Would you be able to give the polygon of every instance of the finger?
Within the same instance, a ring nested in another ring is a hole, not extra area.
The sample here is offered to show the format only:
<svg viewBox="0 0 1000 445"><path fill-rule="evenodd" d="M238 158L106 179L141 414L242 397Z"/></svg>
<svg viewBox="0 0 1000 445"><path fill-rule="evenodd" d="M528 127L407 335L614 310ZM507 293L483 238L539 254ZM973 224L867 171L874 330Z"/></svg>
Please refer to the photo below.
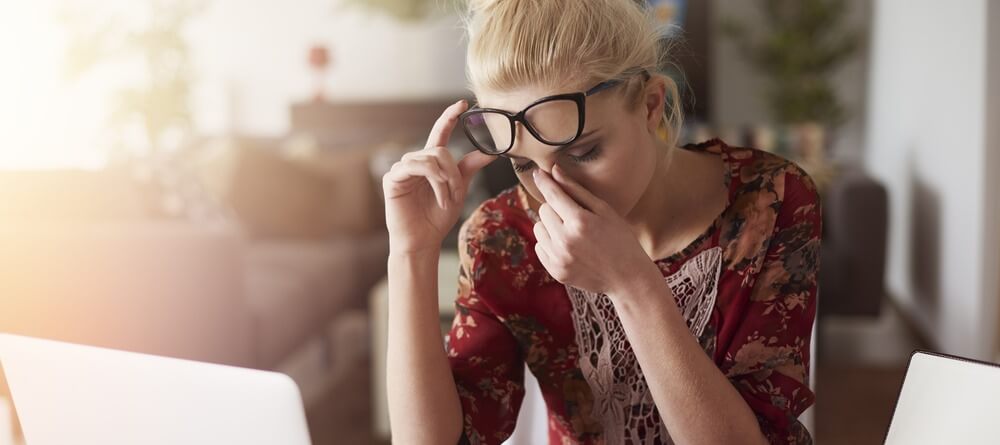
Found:
<svg viewBox="0 0 1000 445"><path fill-rule="evenodd" d="M448 175L449 179L449 184L453 194L453 200L459 201L464 194L462 176L458 165L450 151L444 147L439 147L437 151L440 151L439 160L439 164L443 164L444 169Z"/></svg>
<svg viewBox="0 0 1000 445"><path fill-rule="evenodd" d="M423 171L425 168L418 165L407 165L399 164L389 171L383 178L383 184L385 191L385 198L390 199L408 193L412 190L411 184L418 181L428 181L435 193L435 198L440 206L442 203L441 199L437 199L442 190L446 189L441 180L429 172Z"/></svg>
<svg viewBox="0 0 1000 445"><path fill-rule="evenodd" d="M547 229L543 222L536 222L533 226L533 232L536 239L536 243L541 244L544 246L551 246L552 244L551 238Z"/></svg>
<svg viewBox="0 0 1000 445"><path fill-rule="evenodd" d="M550 238L561 238L562 229L564 225L564 221L560 217L553 209L551 205L547 203L542 203L539 208L538 215L541 222L550 236Z"/></svg>
<svg viewBox="0 0 1000 445"><path fill-rule="evenodd" d="M547 273L555 280L561 282L565 273L561 266L557 263L555 258L550 250L544 245L536 243L534 247L535 253Z"/></svg>
<svg viewBox="0 0 1000 445"><path fill-rule="evenodd" d="M551 256L543 245L537 242L534 247L535 253L542 265L547 271L551 269L554 264L552 260Z"/></svg>
<svg viewBox="0 0 1000 445"><path fill-rule="evenodd" d="M447 175L440 165L436 157L422 157L412 161L427 166L429 170L436 172L436 181L429 181L435 194L437 200L440 207L444 208L448 208L451 201Z"/></svg>
<svg viewBox="0 0 1000 445"><path fill-rule="evenodd" d="M474 150L464 155L457 165L459 169L464 182L465 187L467 187L473 175L487 165L499 158L498 156L486 154L478 150Z"/></svg>
<svg viewBox="0 0 1000 445"><path fill-rule="evenodd" d="M557 182L547 173L536 167L533 174L535 184L546 200L564 221L578 216L583 210L575 200L567 194Z"/></svg>
<svg viewBox="0 0 1000 445"><path fill-rule="evenodd" d="M412 179L423 177L427 179L433 190L438 203L443 208L448 208L446 196L447 190L447 181L440 169L433 160L410 160L408 161L399 163L391 169L387 176L389 180L399 183L407 182Z"/></svg>
<svg viewBox="0 0 1000 445"><path fill-rule="evenodd" d="M557 249L549 252L568 251L567 234L567 225L547 202L540 205L538 212L539 219L544 226L547 236L547 242L546 246L550 249Z"/></svg>
<svg viewBox="0 0 1000 445"><path fill-rule="evenodd" d="M427 149L412 157L412 159L426 159L435 163L445 175L449 191L448 197L452 202L456 202L460 195L459 188L461 176L448 149L445 147L438 146Z"/></svg>
<svg viewBox="0 0 1000 445"><path fill-rule="evenodd" d="M572 178L566 174L560 166L556 164L553 168L553 173L551 176L572 199L581 206L590 211L596 213L604 207L605 202L596 196Z"/></svg>
<svg viewBox="0 0 1000 445"><path fill-rule="evenodd" d="M449 106L439 117L432 128L425 147L445 146L447 145L460 114L466 110L467 106L466 101L463 99Z"/></svg>
<svg viewBox="0 0 1000 445"><path fill-rule="evenodd" d="M412 157L398 162L393 166L393 169L404 169L399 171L410 173L414 173L410 176L425 176L429 179L435 179L443 182L447 182L447 177L436 161L427 157L416 158ZM394 175L393 178L402 178L402 176Z"/></svg>

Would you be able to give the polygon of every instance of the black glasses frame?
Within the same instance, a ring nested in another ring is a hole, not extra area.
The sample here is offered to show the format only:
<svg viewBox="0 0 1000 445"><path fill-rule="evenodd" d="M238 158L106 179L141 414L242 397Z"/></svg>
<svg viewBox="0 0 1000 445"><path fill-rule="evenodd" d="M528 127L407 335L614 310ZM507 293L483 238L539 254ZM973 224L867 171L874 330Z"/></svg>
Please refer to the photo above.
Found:
<svg viewBox="0 0 1000 445"><path fill-rule="evenodd" d="M460 114L460 121L467 137L478 150L484 153L492 155L503 155L513 147L516 130L516 122L520 122L535 139L547 145L556 146L563 146L573 143L582 134L585 123L585 110L586 98L601 91L614 87L622 83L625 79L615 78L600 83L586 91L580 92L558 94L544 97L533 102L517 113L512 113L505 110L490 108L480 108L476 106ZM533 107L556 100L571 100L577 105L578 115L578 127L576 132L570 139L563 141L550 141L545 139L531 124L525 117L528 111ZM503 149L491 150L480 145L472 134L468 121L477 115L488 113L503 115L508 118L510 131L509 145ZM651 77L648 71L644 69L634 74L643 74L646 81Z"/></svg>

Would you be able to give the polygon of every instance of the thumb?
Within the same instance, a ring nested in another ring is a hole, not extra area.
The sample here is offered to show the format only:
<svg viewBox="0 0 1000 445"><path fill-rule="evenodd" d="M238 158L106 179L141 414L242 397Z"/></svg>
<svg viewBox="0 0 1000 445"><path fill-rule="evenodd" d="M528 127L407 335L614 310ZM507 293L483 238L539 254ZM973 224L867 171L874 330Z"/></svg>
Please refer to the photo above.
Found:
<svg viewBox="0 0 1000 445"><path fill-rule="evenodd" d="M473 175L484 167L498 158L498 156L490 155L477 150L473 150L462 157L458 164L459 171L466 186L469 184Z"/></svg>

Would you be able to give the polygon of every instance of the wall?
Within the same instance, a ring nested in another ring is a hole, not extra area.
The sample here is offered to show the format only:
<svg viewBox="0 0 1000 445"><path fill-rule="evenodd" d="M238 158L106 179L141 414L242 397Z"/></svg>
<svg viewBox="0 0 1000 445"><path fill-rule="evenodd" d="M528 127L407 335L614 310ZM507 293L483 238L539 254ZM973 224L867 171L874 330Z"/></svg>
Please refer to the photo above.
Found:
<svg viewBox="0 0 1000 445"><path fill-rule="evenodd" d="M994 345L995 361L1000 362L1000 173L1000 136L1000 29L1000 3L994 2L988 3L988 23L994 24L987 29L988 36L987 49L988 58L987 79L990 79L987 88L987 109L986 120L987 136L986 161L984 166L987 170L986 181L985 205L988 217L985 236L986 241L985 266L986 290L996 296L996 310L984 312L988 318L986 326L997 333ZM992 269L988 268L992 264Z"/></svg>
<svg viewBox="0 0 1000 445"><path fill-rule="evenodd" d="M711 112L713 121L722 128L761 123L761 117L769 114L763 95L767 84L762 76L758 75L730 39L718 33L714 39L711 59L713 74L711 89ZM846 62L832 75L832 82L850 116L840 130L831 150L835 158L850 161L859 160L863 155L866 104L867 48L862 47L855 59ZM761 2L741 0L713 0L711 8L713 25L716 30L726 18L737 19L744 22L753 30L760 32L766 24L759 12ZM848 28L865 29L870 26L871 0L847 0L848 10L843 25Z"/></svg>
<svg viewBox="0 0 1000 445"><path fill-rule="evenodd" d="M333 64L324 81L331 98L343 100L426 98L458 98L464 91L464 44L456 15L413 23L402 23L385 16L341 7L339 0L208 0L202 13L190 21L184 36L190 48L195 78L190 100L196 132L213 136L232 131L257 136L285 136L289 126L289 104L311 98L316 80L306 61L309 48L318 42L331 48ZM101 26L110 16L121 22L119 28L140 28L151 10L150 3L127 0L39 0L28 2L4 2L0 9L0 62L0 133L5 137L0 152L0 168L96 168L101 166L116 138L106 127L115 95L123 87L143 81L143 68L136 60L112 58L74 82L63 76L72 37L59 17L62 10L77 11L87 28ZM145 142L141 132L128 132L125 142Z"/></svg>
<svg viewBox="0 0 1000 445"><path fill-rule="evenodd" d="M343 9L336 0L301 0L293 2L270 0L213 0L209 7L193 26L188 36L196 57L200 80L195 93L196 121L204 132L217 133L232 129L248 134L280 136L288 130L288 109L291 102L310 99L316 80L307 63L307 51L314 43L322 43L331 50L332 65L324 82L330 97L336 100L351 100L460 97L465 90L465 45L457 16L441 17L410 23L356 9Z"/></svg>
<svg viewBox="0 0 1000 445"><path fill-rule="evenodd" d="M888 279L889 292L937 347L951 353L991 359L996 343L997 286L993 274L999 269L996 236L986 236L987 231L995 230L997 219L985 205L996 189L995 167L986 166L990 145L997 142L987 140L986 110L987 68L986 0L944 2L929 0L876 0L873 18L869 100L865 161L870 171L888 186L891 201Z"/></svg>

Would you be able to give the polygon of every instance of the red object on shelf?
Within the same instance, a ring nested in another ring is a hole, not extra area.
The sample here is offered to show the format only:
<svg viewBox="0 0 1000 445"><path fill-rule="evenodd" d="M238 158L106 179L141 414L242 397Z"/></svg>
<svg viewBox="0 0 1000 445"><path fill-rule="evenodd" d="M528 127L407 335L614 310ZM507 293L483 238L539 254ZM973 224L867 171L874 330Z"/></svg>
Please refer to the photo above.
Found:
<svg viewBox="0 0 1000 445"><path fill-rule="evenodd" d="M314 94L314 101L319 102L323 102L325 97L323 83L324 74L331 64L332 60L330 53L326 46L318 44L311 47L309 51L308 60L309 64L312 68L316 76L316 90Z"/></svg>
<svg viewBox="0 0 1000 445"><path fill-rule="evenodd" d="M319 71L326 69L330 62L329 51L325 46L319 45L314 45L309 52L309 60L310 66Z"/></svg>

